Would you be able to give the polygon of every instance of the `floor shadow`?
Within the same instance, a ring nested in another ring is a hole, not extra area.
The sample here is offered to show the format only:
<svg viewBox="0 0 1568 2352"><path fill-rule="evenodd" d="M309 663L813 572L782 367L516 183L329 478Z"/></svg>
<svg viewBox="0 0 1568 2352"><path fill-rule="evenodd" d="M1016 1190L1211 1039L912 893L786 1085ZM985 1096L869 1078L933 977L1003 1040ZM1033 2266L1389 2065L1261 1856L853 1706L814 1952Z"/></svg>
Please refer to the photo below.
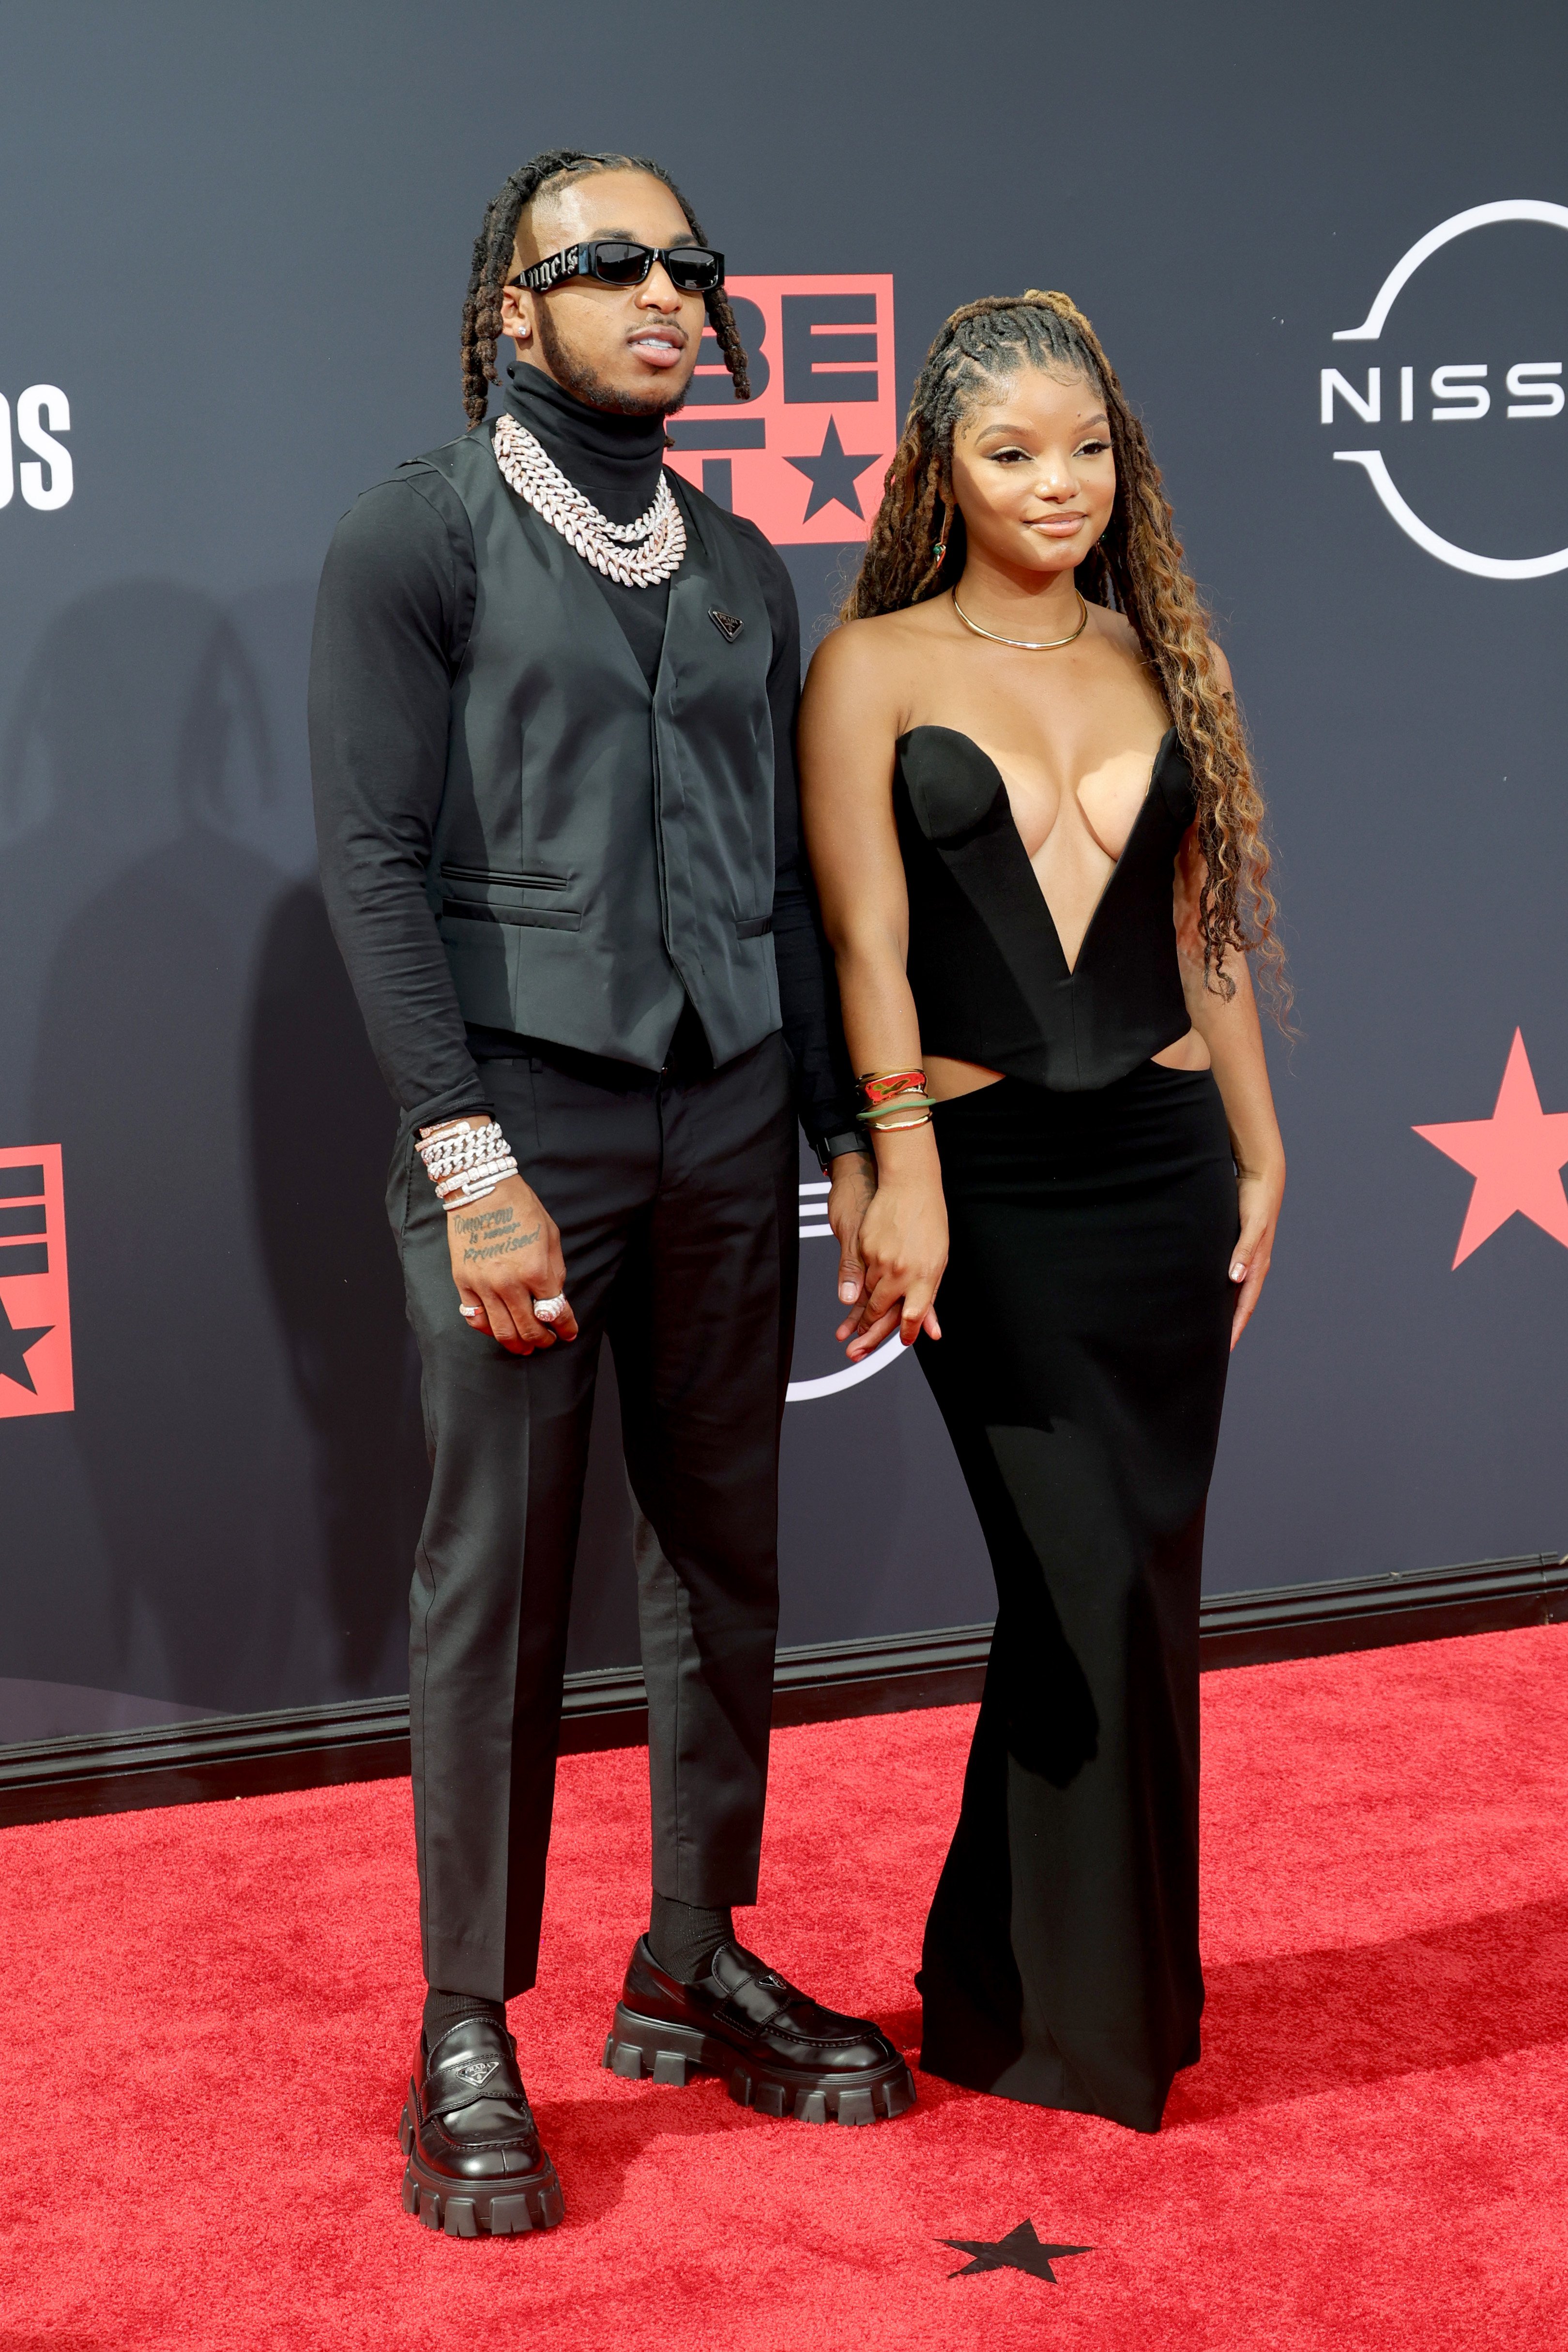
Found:
<svg viewBox="0 0 1568 2352"><path fill-rule="evenodd" d="M881 2030L906 2055L918 2049L922 2033L922 2012L918 2003L903 2010L879 2012L875 2021Z"/></svg>
<svg viewBox="0 0 1568 2352"><path fill-rule="evenodd" d="M1561 1990L1568 1976L1568 1901L1559 1897L1372 1945L1279 1956L1208 1969L1201 2063L1177 2076L1163 2117L1166 2131L1199 2126L1253 2108L1279 2105L1411 2074L1477 2063L1534 2046L1568 2041L1568 2008ZM881 2028L912 2058L921 2040L922 2013L916 2006L878 2017ZM985 2095L953 2087L948 2095L969 2099Z"/></svg>
<svg viewBox="0 0 1568 2352"><path fill-rule="evenodd" d="M626 2177L655 2140L706 2140L729 2132L797 2133L806 2128L792 2118L770 2120L735 2104L718 2077L700 2077L683 2088L644 2083L618 2096L575 2099L537 2097L532 2100L540 2132L567 2185L568 2224L595 2221L617 2207L625 2192Z"/></svg>
<svg viewBox="0 0 1568 2352"><path fill-rule="evenodd" d="M1476 2063L1534 2045L1568 2041L1568 2007L1562 1990L1568 1972L1568 1901L1557 1898L1377 1944L1289 1955L1221 1967L1210 1972L1204 2025L1205 2056L1198 2066L1177 2078L1165 2115L1166 2129L1199 2125L1238 2112L1423 2072Z"/></svg>
<svg viewBox="0 0 1568 2352"><path fill-rule="evenodd" d="M1204 2061L1178 2078L1163 2119L1166 2131L1195 2128L1243 2112L1416 2074L1467 2065L1568 2038L1568 2021L1561 1990L1568 1957L1568 1901L1559 1897L1373 1945L1289 1955L1221 1967L1211 1973ZM542 2135L569 2182L568 2225L598 2220L620 2203L627 2172L657 2139L699 2140L727 2132L796 2132L798 2124L759 2117L733 2104L721 2080L705 2076L683 2089L650 2084L601 2086L596 2095L534 2099ZM921 2033L919 2008L880 2012L878 2021L900 2048L912 2052ZM922 2076L920 2097L927 2107L983 2096ZM403 2085L388 2067L384 2095L389 2115ZM584 2045L580 2063L593 2067L600 2053Z"/></svg>
<svg viewBox="0 0 1568 2352"><path fill-rule="evenodd" d="M677 2137L692 2140L732 2130L795 2133L803 2127L792 2118L770 2119L737 2105L720 2077L702 2076L681 2089L646 2082L619 2095L580 2099L539 2097L534 2102L541 2132L562 2170L570 2172L569 2221L598 2219L620 2202L626 2172L654 2139ZM875 2021L911 2061L921 2036L921 2010L916 2005L897 2011L879 2011ZM921 2084L921 2097L928 2105L976 2095L929 2079Z"/></svg>

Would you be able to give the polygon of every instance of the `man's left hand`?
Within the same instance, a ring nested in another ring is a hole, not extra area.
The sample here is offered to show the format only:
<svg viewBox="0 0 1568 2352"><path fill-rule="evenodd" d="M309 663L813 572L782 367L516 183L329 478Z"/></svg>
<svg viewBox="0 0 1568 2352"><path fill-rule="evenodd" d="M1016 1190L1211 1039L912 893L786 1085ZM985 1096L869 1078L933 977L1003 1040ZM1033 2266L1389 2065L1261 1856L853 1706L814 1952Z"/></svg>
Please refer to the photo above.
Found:
<svg viewBox="0 0 1568 2352"><path fill-rule="evenodd" d="M829 1163L830 1189L827 1205L827 1219L840 1247L838 1298L846 1307L858 1303L862 1296L864 1267L859 1244L860 1226L877 1190L876 1163L869 1154L853 1150L836 1156Z"/></svg>

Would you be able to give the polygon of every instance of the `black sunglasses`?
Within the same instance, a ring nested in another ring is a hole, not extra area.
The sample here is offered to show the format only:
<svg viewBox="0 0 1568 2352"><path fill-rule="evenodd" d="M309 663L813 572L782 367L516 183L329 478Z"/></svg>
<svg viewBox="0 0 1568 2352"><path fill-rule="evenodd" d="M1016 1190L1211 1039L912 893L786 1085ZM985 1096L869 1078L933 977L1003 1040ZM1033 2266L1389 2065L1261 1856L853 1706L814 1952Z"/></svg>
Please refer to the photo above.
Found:
<svg viewBox="0 0 1568 2352"><path fill-rule="evenodd" d="M721 287L724 280L724 256L694 243L663 250L625 239L597 240L568 247L521 273L510 283L545 292L566 278L591 278L616 286L639 285L646 280L655 262L662 263L677 290L685 293L707 293Z"/></svg>

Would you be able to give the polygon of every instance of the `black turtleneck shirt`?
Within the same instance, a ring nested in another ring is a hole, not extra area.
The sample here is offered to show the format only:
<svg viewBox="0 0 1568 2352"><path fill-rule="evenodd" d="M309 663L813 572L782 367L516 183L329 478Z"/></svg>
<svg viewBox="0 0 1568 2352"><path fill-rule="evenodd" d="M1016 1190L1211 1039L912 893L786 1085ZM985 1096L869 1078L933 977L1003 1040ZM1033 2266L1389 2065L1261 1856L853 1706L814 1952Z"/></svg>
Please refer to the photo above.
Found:
<svg viewBox="0 0 1568 2352"><path fill-rule="evenodd" d="M318 829L323 860L353 861L356 843L396 847L406 887L369 905L335 892L334 925L363 934L344 943L377 1042L379 1056L402 1108L423 1123L488 1105L482 1064L538 1043L461 1024L441 942L416 869L427 863L445 781L451 686L464 656L476 604L476 562L468 512L444 477L425 467L382 482L363 495L336 530L319 590L312 667L330 664L339 723L312 742ZM832 976L803 860L794 744L800 668L798 613L787 569L760 530L736 517L754 548L756 576L769 613L774 649L767 681L774 748L775 887L773 928L784 1032L794 1063L799 1115L814 1147L848 1148L856 1129ZM507 369L503 404L611 522L632 522L656 494L666 441L662 418L616 415L588 407L531 365ZM669 587L622 588L588 566L651 687L660 660ZM681 1037L698 1027L689 1007Z"/></svg>

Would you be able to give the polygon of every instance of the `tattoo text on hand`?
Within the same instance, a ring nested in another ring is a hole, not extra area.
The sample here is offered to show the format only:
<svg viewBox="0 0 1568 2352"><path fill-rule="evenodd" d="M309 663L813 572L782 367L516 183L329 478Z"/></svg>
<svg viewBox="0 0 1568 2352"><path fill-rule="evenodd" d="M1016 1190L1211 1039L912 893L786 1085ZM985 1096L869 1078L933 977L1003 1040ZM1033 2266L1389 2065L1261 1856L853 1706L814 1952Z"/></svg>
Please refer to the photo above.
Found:
<svg viewBox="0 0 1568 2352"><path fill-rule="evenodd" d="M538 1224L526 1231L518 1231L516 1213L511 1206L500 1206L493 1209L454 1216L454 1223L465 1241L463 1262L468 1263L488 1261L528 1246L539 1239L542 1225Z"/></svg>
<svg viewBox="0 0 1568 2352"><path fill-rule="evenodd" d="M467 1213L458 1212L452 1220L459 1232L469 1236L492 1235L515 1225L516 1211L511 1205L500 1205L491 1209Z"/></svg>
<svg viewBox="0 0 1568 2352"><path fill-rule="evenodd" d="M536 1226L526 1233L502 1235L499 1238L475 1243L465 1247L462 1254L464 1263L490 1260L523 1248L538 1239L542 1227Z"/></svg>

